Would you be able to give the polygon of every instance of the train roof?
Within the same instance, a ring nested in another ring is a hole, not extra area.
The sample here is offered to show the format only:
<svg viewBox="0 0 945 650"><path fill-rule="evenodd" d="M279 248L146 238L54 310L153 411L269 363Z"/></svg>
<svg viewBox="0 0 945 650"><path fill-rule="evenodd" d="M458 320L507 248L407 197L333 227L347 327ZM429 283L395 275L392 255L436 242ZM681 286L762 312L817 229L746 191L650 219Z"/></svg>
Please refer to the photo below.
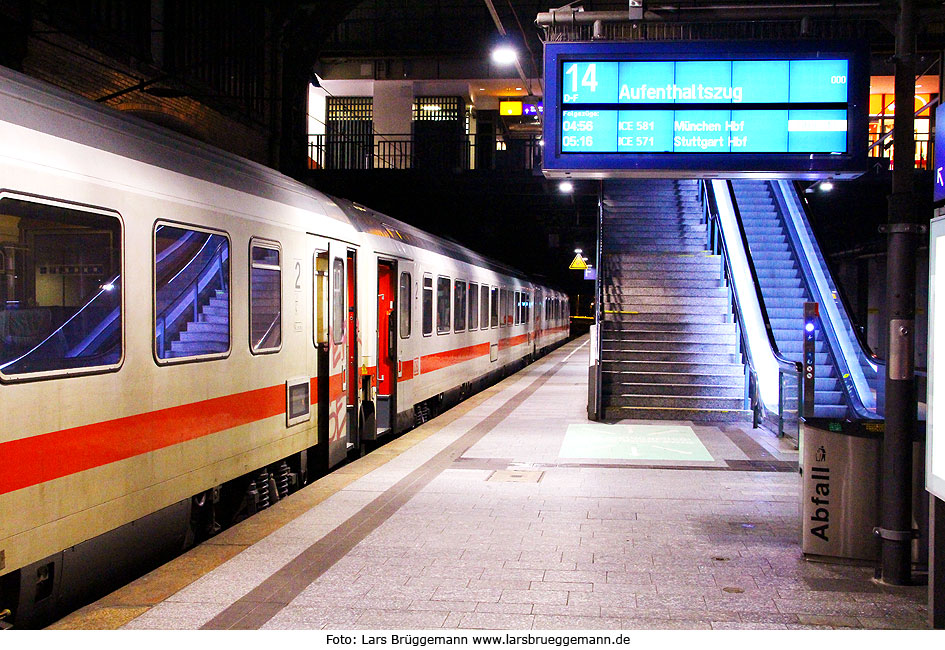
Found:
<svg viewBox="0 0 945 650"><path fill-rule="evenodd" d="M431 234L404 222L346 199L328 196L273 169L59 88L12 70L0 66L0 120L164 169L302 209L316 212L350 225L363 233L397 240L403 243L512 276L527 279L527 275L515 268L484 256L456 242ZM341 210L330 209L333 204Z"/></svg>
<svg viewBox="0 0 945 650"><path fill-rule="evenodd" d="M4 121L171 171L302 209L324 214L339 221L345 221L340 211L328 209L331 201L323 194L270 168L119 111L9 69L0 67L0 118Z"/></svg>
<svg viewBox="0 0 945 650"><path fill-rule="evenodd" d="M454 241L428 233L414 226L350 200L332 197L355 227L363 233L399 241L411 246L438 253L460 261L486 268L504 274L525 279L529 278L526 274L515 268L484 256Z"/></svg>

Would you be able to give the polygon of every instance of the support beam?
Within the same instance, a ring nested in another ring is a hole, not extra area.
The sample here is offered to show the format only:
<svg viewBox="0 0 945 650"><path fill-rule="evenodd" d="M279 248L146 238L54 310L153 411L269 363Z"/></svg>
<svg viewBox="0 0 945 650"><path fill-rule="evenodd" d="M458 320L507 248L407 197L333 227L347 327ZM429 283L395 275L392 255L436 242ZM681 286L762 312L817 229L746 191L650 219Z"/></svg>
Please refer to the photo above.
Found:
<svg viewBox="0 0 945 650"><path fill-rule="evenodd" d="M892 193L889 197L887 272L888 337L885 414L885 432L883 448L880 524L882 581L894 585L911 584L912 512L912 439L917 409L914 382L915 266L918 231L914 211L914 158L915 152L913 107L915 87L915 14L913 0L900 0L900 12L896 29L895 85L896 111L894 121L896 136L893 160Z"/></svg>

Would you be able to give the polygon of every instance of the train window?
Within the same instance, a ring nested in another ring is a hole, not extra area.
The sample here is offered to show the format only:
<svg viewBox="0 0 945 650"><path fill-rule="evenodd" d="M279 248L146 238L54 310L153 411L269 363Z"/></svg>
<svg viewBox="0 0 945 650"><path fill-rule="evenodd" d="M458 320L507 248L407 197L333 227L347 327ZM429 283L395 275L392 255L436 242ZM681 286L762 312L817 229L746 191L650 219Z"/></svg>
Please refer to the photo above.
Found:
<svg viewBox="0 0 945 650"><path fill-rule="evenodd" d="M424 276L423 281L422 310L422 332L424 336L432 335L433 325L433 281L431 276Z"/></svg>
<svg viewBox="0 0 945 650"><path fill-rule="evenodd" d="M401 338L409 338L411 333L412 313L412 299L411 301L412 283L411 274L403 271L400 276L399 307L399 326Z"/></svg>
<svg viewBox="0 0 945 650"><path fill-rule="evenodd" d="M39 373L74 372L89 369L118 368L122 358L122 222L116 213L72 206L50 200L19 198L9 194L0 194L0 240L0 273L4 274L0 288L0 374L8 378Z"/></svg>
<svg viewBox="0 0 945 650"><path fill-rule="evenodd" d="M505 289L499 288L499 326L504 328L507 324L507 313L508 291Z"/></svg>
<svg viewBox="0 0 945 650"><path fill-rule="evenodd" d="M437 333L442 334L449 333L450 329L451 294L450 296L451 280L447 277L439 276L437 279L437 301L436 305L437 315Z"/></svg>
<svg viewBox="0 0 945 650"><path fill-rule="evenodd" d="M480 288L480 303L479 307L480 311L480 325L481 329L487 329L489 326L489 287L483 284Z"/></svg>
<svg viewBox="0 0 945 650"><path fill-rule="evenodd" d="M499 308L500 310L499 300L500 296L498 287L491 287L491 305L490 323L492 328L499 327Z"/></svg>
<svg viewBox="0 0 945 650"><path fill-rule="evenodd" d="M154 231L155 354L159 360L200 357L219 357L228 353L230 345L230 333L229 240L227 235L219 232L158 222Z"/></svg>
<svg viewBox="0 0 945 650"><path fill-rule="evenodd" d="M466 326L467 292L467 285L465 281L459 280L454 280L454 320L453 329L458 332L465 330Z"/></svg>
<svg viewBox="0 0 945 650"><path fill-rule="evenodd" d="M346 311L345 309L345 267L343 258L334 258L332 268L332 337L335 344L344 344L345 334Z"/></svg>
<svg viewBox="0 0 945 650"><path fill-rule="evenodd" d="M527 292L523 292L523 323L529 324L530 314L530 293L526 291Z"/></svg>
<svg viewBox="0 0 945 650"><path fill-rule="evenodd" d="M328 272L329 264L327 251L320 251L315 253L314 266L314 276L315 280L314 287L315 294L314 299L315 308L314 313L314 326L315 344L327 348L329 342L328 327Z"/></svg>
<svg viewBox="0 0 945 650"><path fill-rule="evenodd" d="M254 353L278 351L281 347L281 249L277 243L256 240L252 240L250 250L250 346Z"/></svg>
<svg viewBox="0 0 945 650"><path fill-rule="evenodd" d="M477 329L479 324L479 287L477 283L470 282L468 288L468 329L473 330Z"/></svg>
<svg viewBox="0 0 945 650"><path fill-rule="evenodd" d="M522 307L521 293L517 291L514 294L513 324L517 325L521 323L521 305Z"/></svg>

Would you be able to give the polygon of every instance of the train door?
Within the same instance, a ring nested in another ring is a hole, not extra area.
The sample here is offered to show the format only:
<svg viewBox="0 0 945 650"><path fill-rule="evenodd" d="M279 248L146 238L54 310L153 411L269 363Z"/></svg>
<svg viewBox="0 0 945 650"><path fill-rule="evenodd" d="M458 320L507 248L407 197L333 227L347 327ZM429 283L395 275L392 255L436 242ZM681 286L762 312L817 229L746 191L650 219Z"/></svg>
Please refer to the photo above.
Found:
<svg viewBox="0 0 945 650"><path fill-rule="evenodd" d="M356 251L348 248L346 258L347 281L346 288L347 338L346 397L347 449L357 448L360 444L359 391L363 387L358 383L362 381L359 371L358 364L360 350L360 333L357 308L357 286ZM370 392L370 377L366 376L367 385L366 390Z"/></svg>
<svg viewBox="0 0 945 650"><path fill-rule="evenodd" d="M534 342L533 352L537 355L538 350L541 346L542 326L543 292L541 288L535 287L533 292L532 311L532 317L534 332L533 342Z"/></svg>
<svg viewBox="0 0 945 650"><path fill-rule="evenodd" d="M318 442L325 445L327 466L332 467L345 459L347 451L347 401L348 379L347 349L348 345L347 330L347 258L342 244L316 239L314 257L315 327L315 341L317 348L317 391L319 427Z"/></svg>
<svg viewBox="0 0 945 650"><path fill-rule="evenodd" d="M397 263L393 261L378 260L377 272L378 276L377 307L377 430L378 436L388 433L392 430L394 417L396 410L396 393L397 325L395 320L397 313Z"/></svg>

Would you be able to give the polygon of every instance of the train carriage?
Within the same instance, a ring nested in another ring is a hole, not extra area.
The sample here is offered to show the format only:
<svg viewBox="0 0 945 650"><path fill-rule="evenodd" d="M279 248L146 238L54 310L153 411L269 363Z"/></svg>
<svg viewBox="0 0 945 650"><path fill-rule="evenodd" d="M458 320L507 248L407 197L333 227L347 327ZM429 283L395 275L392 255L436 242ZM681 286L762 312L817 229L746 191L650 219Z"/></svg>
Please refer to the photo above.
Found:
<svg viewBox="0 0 945 650"><path fill-rule="evenodd" d="M105 582L156 561L277 500L359 451L366 442L403 431L566 338L566 298L466 249L349 202L333 199L268 169L5 70L0 75L0 565L0 608L16 626L36 625L95 596Z"/></svg>

